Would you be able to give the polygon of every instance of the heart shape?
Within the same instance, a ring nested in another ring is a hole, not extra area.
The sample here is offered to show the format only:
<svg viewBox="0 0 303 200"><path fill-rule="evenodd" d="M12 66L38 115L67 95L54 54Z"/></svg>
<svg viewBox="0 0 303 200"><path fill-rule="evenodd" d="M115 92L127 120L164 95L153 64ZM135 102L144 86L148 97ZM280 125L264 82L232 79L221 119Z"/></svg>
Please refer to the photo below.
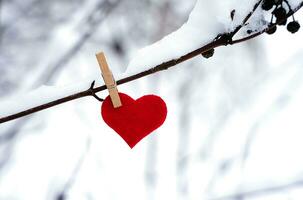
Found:
<svg viewBox="0 0 303 200"><path fill-rule="evenodd" d="M123 93L119 93L119 96L122 103L122 106L118 108L114 108L109 95L104 101L101 108L101 114L106 124L118 133L125 141L128 145L132 148L141 140L163 124L166 118L167 112L167 108L165 103L160 97L153 95L147 95L143 96L136 100Z"/></svg>

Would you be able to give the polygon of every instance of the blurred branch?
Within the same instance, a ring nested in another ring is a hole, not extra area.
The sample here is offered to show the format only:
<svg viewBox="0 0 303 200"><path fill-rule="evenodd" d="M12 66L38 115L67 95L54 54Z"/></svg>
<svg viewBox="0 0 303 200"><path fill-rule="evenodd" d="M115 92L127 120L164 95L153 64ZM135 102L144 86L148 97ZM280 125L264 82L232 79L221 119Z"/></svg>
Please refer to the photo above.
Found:
<svg viewBox="0 0 303 200"><path fill-rule="evenodd" d="M282 63L277 67L277 71L273 73L267 74L268 77L262 77L263 80L257 81L257 83L264 83L265 79L273 79L277 76L281 76L281 74L286 74L286 69L290 71L290 68L285 68L285 66L296 66L297 69L294 75L288 82L284 88L280 88L280 94L275 98L270 106L261 113L255 121L248 132L244 146L241 162L242 162L242 167L244 167L245 163L248 159L250 151L257 135L257 130L269 121L275 116L275 113L280 111L291 101L294 96L293 94L297 93L299 88L297 86L302 84L303 80L301 74L303 73L303 69L297 66L294 62L297 58L302 56L302 52L300 52L291 57L288 61ZM254 87L258 87L257 85Z"/></svg>
<svg viewBox="0 0 303 200"><path fill-rule="evenodd" d="M3 32L2 17L2 12L3 0L0 0L0 45L1 47L2 39Z"/></svg>
<svg viewBox="0 0 303 200"><path fill-rule="evenodd" d="M33 84L33 87L38 84L42 82L46 83L52 80L63 67L75 56L78 51L80 51L83 46L93 35L95 31L104 20L118 5L122 0L111 1L109 0L104 0L106 1L101 1L97 3L95 7L83 21L88 27L81 34L79 39L74 44L71 48L67 49L66 53L59 57L57 61L51 65L46 67L47 70L43 72ZM5 133L0 135L0 145L5 143L9 141L13 145L14 138L16 137L19 131L31 118L30 116L28 117L17 121L13 124L11 126ZM5 161L10 157L8 152ZM0 168L6 162L1 162Z"/></svg>
<svg viewBox="0 0 303 200"><path fill-rule="evenodd" d="M64 54L50 67L46 67L45 69L49 69L44 72L40 77L38 81L36 81L39 85L41 82L48 83L54 78L56 73L73 58L76 54L83 46L93 35L95 31L103 21L111 12L121 1L122 0L113 1L107 0L105 1L99 2L93 10L92 10L90 15L85 19L85 23L89 28L81 34L81 35L75 44ZM101 16L97 16L101 14L99 13L103 14Z"/></svg>
<svg viewBox="0 0 303 200"><path fill-rule="evenodd" d="M177 145L177 151L176 174L176 182L177 190L179 191L179 195L184 199L189 199L189 185L190 179L188 175L189 162L190 146L190 112L188 106L191 100L190 99L191 85L188 84L189 79L185 79L182 85L178 96L181 100L182 104L181 105L182 107L179 120L179 137ZM199 76L193 72L193 67L187 72L194 75L188 78L193 78L193 76Z"/></svg>
<svg viewBox="0 0 303 200"><path fill-rule="evenodd" d="M262 195L270 193L278 192L282 190L287 190L291 189L295 187L301 187L303 184L303 180L298 180L296 181L282 185L275 186L258 189L253 190L230 195L216 198L210 198L207 200L227 200L236 199L251 198Z"/></svg>
<svg viewBox="0 0 303 200"><path fill-rule="evenodd" d="M76 179L82 166L83 166L85 159L88 153L89 149L91 145L91 138L88 134L88 138L87 138L85 151L83 153L81 157L78 161L70 177L64 187L62 191L57 195L56 200L65 200L67 195L66 195L67 193L76 181Z"/></svg>
<svg viewBox="0 0 303 200"><path fill-rule="evenodd" d="M37 8L37 6L43 1L39 0L32 0L26 7L22 8L19 9L15 17L8 22L7 21L6 25L3 25L2 29L2 33L6 32L17 24L20 20L24 20L24 18L30 14L33 9ZM0 0L0 3L4 4L3 0Z"/></svg>
<svg viewBox="0 0 303 200"><path fill-rule="evenodd" d="M231 32L220 34L211 42L205 45L200 48L188 53L188 54L181 56L180 58L171 60L158 65L147 70L131 76L121 79L117 81L117 85L118 85L133 81L160 71L166 70L181 63L199 55L205 52L218 47L223 46L231 45L246 41L264 33L267 30L271 28L271 26L267 27L260 31L252 35L237 40L233 40L233 38L246 23L260 4L261 4L262 0L258 0L251 12L244 18L242 23L238 26ZM61 104L70 101L80 98L88 96L92 96L92 93L90 89L53 101L42 105L37 106L21 112L0 118L0 123L2 123L16 119L39 111ZM297 11L303 6L303 0L297 7L293 9L293 11L289 13L285 19L290 16ZM92 89L94 93L102 91L106 89L105 85ZM274 23L273 26L280 22L280 21Z"/></svg>
<svg viewBox="0 0 303 200"><path fill-rule="evenodd" d="M87 30L81 34L80 38L76 41L74 45L69 49L52 65L45 68L49 70L44 71L34 83L33 86L37 85L42 82L47 83L51 81L55 76L64 66L66 64L75 56L78 51L80 51L83 46L92 36L95 31L98 27L98 24L102 23L105 18L110 14L113 9L117 7L121 0L113 1L106 0L106 1L99 2L86 18L83 21L87 22L88 26ZM16 135L18 131L30 118L26 118L22 121L20 121L16 124L12 126L13 128L6 133L0 136L0 143L5 142L12 139ZM101 12L103 14L100 16L96 16ZM61 101L57 103L56 105L60 104ZM88 91L91 92L91 90Z"/></svg>

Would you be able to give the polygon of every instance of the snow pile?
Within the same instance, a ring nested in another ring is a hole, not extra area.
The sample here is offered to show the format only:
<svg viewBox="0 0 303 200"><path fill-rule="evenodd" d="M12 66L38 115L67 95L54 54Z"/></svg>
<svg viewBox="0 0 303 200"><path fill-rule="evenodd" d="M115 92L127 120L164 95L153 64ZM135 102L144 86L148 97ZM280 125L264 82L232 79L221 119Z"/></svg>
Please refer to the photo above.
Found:
<svg viewBox="0 0 303 200"><path fill-rule="evenodd" d="M0 118L38 106L58 99L89 89L91 84L92 80L97 80L96 85L101 85L100 81L101 81L99 76L99 81L96 77L92 77L86 81L79 82L69 86L48 86L44 85L28 93L22 92L13 96L7 98L0 101Z"/></svg>
<svg viewBox="0 0 303 200"><path fill-rule="evenodd" d="M241 23L245 17L251 10L257 1L245 0L232 0L228 1L216 0L211 1L205 0L198 0L193 10L190 15L188 20L181 28L165 37L161 40L138 51L137 53L130 62L125 76L132 75L148 69L164 62L174 59L176 59L188 53L197 49L210 42L220 33L228 32L232 30ZM231 20L230 13L235 9L235 15L234 20ZM211 12L205 12L205 10L211 10Z"/></svg>

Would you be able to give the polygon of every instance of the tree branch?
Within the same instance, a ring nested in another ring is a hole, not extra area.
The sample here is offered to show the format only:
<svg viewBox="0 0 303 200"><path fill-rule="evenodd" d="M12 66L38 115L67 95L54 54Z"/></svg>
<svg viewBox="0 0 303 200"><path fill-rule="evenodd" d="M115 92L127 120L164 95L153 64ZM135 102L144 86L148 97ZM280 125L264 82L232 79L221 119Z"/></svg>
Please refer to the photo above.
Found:
<svg viewBox="0 0 303 200"><path fill-rule="evenodd" d="M261 3L263 0L258 0L251 12L244 18L242 23L238 26L232 32L220 34L211 42L205 45L200 48L180 57L181 58L171 60L158 65L147 70L131 76L121 79L117 81L117 85L119 85L130 82L155 73L161 71L166 70L181 63L186 61L207 51L221 46L225 46L229 44L231 45L246 41L262 34L272 27L267 27L260 31L248 36L241 39L235 40L233 41L232 39L234 35L239 32L240 29L244 27L247 22ZM74 94L70 95L54 101L31 108L21 112L0 118L0 123L6 122L32 114L39 111L44 110L57 105L80 98L88 96L93 96L91 92L96 93L102 91L106 89L106 85L102 85L104 86L97 87L92 90L89 87L87 90ZM287 17L291 16L291 15L299 10L303 5L303 1L295 8L294 8L292 12L287 15Z"/></svg>

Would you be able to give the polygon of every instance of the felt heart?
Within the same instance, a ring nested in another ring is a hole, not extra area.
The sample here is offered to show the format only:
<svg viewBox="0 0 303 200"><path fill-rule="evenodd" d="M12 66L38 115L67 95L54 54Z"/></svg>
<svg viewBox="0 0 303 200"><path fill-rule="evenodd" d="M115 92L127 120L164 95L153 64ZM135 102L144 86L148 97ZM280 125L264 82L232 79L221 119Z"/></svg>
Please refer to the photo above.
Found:
<svg viewBox="0 0 303 200"><path fill-rule="evenodd" d="M101 109L101 113L105 123L118 133L125 141L128 145L132 148L141 140L146 136L159 127L163 124L166 118L167 112L166 104L160 97L153 95L146 95L136 100L133 99L127 95L119 92L119 96L122 103L122 106L118 108L114 108L109 96L105 99L102 105Z"/></svg>

